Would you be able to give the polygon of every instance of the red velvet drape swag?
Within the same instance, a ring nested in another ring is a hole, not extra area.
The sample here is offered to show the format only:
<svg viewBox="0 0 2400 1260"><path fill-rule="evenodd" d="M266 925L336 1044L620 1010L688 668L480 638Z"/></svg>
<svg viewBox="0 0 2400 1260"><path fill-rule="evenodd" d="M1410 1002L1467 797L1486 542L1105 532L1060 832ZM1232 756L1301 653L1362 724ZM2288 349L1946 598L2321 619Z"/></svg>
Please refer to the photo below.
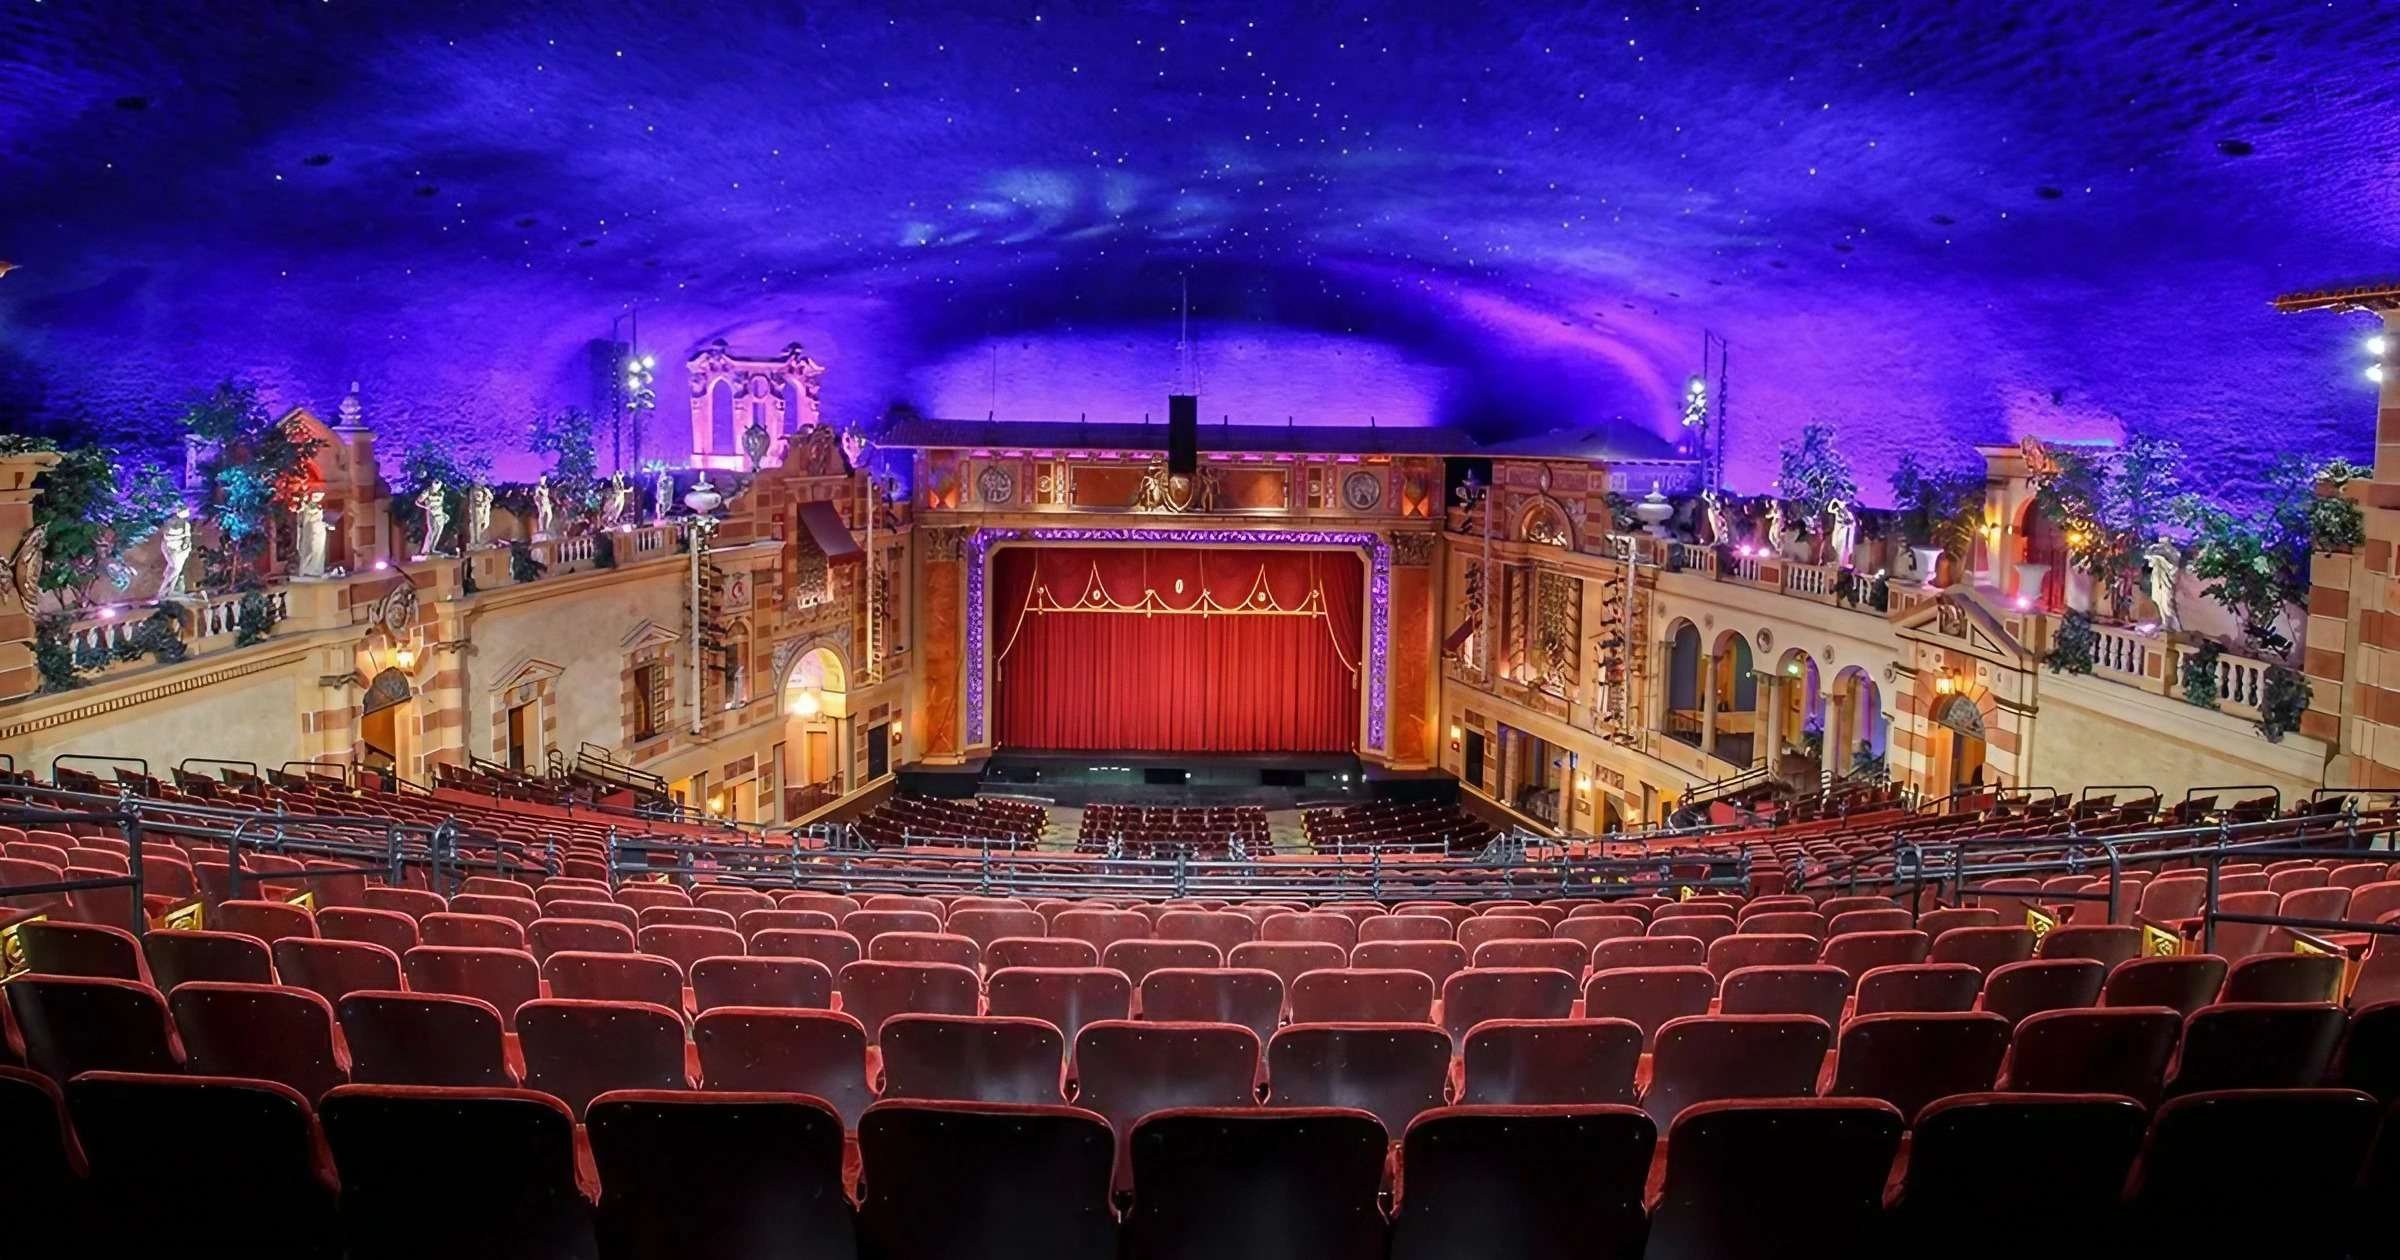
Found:
<svg viewBox="0 0 2400 1260"><path fill-rule="evenodd" d="M1356 552L1228 547L1099 548L1023 547L1003 549L993 557L990 605L996 740L1001 747L1087 751L1249 753L1349 751L1355 746L1360 683L1363 562ZM1041 604L1088 607L1096 593L1102 606L1139 606L1154 591L1154 606L1197 611L1205 594L1219 607L1250 605L1261 590L1273 606L1296 611L1318 595L1311 615L1200 615L1112 611L1040 612Z"/></svg>

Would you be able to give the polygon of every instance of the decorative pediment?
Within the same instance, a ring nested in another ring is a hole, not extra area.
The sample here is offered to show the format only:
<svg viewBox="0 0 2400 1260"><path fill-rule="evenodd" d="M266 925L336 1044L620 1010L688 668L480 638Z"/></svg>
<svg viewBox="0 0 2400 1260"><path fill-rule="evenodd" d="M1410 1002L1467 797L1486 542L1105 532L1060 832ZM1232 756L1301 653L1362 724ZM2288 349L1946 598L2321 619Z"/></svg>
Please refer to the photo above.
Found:
<svg viewBox="0 0 2400 1260"><path fill-rule="evenodd" d="M1893 627L1899 637L1983 659L2008 668L2028 671L2038 667L2039 659L2010 628L2008 618L1997 612L1978 592L1954 587L1900 618Z"/></svg>
<svg viewBox="0 0 2400 1260"><path fill-rule="evenodd" d="M645 620L633 628L621 642L621 649L628 653L667 646L678 642L683 638L680 634L653 621Z"/></svg>
<svg viewBox="0 0 2400 1260"><path fill-rule="evenodd" d="M555 663L528 655L520 659L501 675L491 690L505 692L521 686L555 680L563 674L563 667Z"/></svg>

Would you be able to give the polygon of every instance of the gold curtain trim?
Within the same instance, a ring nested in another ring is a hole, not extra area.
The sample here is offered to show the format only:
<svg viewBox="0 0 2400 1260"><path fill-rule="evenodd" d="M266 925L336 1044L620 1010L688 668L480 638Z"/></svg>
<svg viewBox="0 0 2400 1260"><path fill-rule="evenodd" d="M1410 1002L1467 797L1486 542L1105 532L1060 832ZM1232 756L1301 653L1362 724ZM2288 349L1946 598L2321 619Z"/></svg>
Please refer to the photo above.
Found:
<svg viewBox="0 0 2400 1260"><path fill-rule="evenodd" d="M1046 583L1036 583L994 664L1004 662L1018 643L1029 614L1077 614L1222 617L1239 616L1315 617L1324 621L1338 658L1355 679L1357 667L1332 631L1321 584L1314 576L1315 563L1311 558L1312 587L1298 607L1283 608L1271 592L1262 562L1248 595L1236 604L1223 604L1204 586L1196 603L1182 608L1167 604L1145 578L1142 597L1130 604L1110 596L1094 561L1082 594L1071 601L1059 601Z"/></svg>

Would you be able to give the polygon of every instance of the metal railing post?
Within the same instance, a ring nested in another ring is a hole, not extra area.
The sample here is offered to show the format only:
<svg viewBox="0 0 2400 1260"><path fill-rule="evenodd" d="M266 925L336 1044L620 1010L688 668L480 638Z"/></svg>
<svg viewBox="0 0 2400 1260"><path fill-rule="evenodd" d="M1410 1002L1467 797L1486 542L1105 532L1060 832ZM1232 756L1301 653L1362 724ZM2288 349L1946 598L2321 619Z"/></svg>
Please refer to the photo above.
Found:
<svg viewBox="0 0 2400 1260"><path fill-rule="evenodd" d="M131 930L137 938L144 936L148 927L145 901L144 836L138 814L128 811L123 826L130 853L129 874L131 881Z"/></svg>
<svg viewBox="0 0 2400 1260"><path fill-rule="evenodd" d="M2209 866L2206 888L2206 899L2203 915L2203 952L2214 954L2215 950L2216 922L2220 892L2221 866L2230 829L2230 814L2220 817L2218 838L2214 851L2208 856Z"/></svg>

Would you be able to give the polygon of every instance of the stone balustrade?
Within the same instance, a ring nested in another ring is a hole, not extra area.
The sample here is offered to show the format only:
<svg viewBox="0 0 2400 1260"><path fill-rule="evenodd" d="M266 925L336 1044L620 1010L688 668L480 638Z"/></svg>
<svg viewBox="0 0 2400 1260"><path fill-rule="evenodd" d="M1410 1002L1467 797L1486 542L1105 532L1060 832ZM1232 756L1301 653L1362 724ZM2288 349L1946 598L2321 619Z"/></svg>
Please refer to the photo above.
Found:
<svg viewBox="0 0 2400 1260"><path fill-rule="evenodd" d="M79 661L97 661L114 652L130 649L143 624L153 616L159 605L155 602L129 605L103 605L86 611L69 626L69 641ZM190 656L233 647L239 636L241 610L246 594L228 593L212 596L198 596L175 602L179 613L179 633ZM276 585L255 593L263 599L272 626L290 616L289 587ZM137 662L121 660L85 672L102 674L113 668L130 668Z"/></svg>

